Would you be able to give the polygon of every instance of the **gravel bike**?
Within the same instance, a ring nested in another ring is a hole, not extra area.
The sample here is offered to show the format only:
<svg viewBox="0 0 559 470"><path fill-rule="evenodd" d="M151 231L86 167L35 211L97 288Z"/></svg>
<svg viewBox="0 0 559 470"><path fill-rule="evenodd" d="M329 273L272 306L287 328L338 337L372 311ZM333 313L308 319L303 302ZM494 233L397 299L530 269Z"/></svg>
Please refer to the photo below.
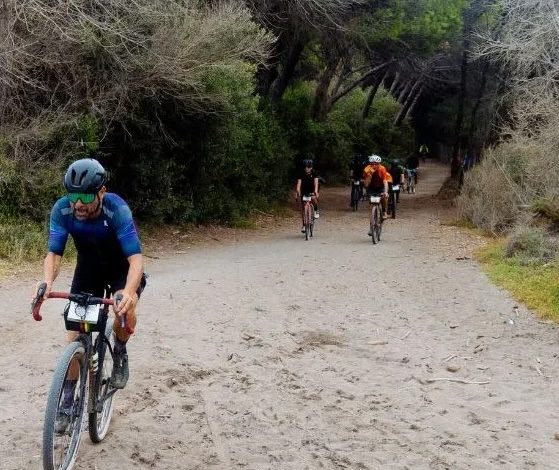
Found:
<svg viewBox="0 0 559 470"><path fill-rule="evenodd" d="M314 223L315 219L314 214L314 206L312 200L313 199L312 195L302 195L301 199L304 205L303 210L303 224L304 228L305 240L307 240L311 237L313 237Z"/></svg>
<svg viewBox="0 0 559 470"><path fill-rule="evenodd" d="M362 184L360 180L352 180L351 197L351 206L353 211L357 211L359 202L362 198Z"/></svg>
<svg viewBox="0 0 559 470"><path fill-rule="evenodd" d="M370 195L370 205L371 209L370 218L370 227L369 236L371 236L373 244L379 243L382 230L382 210L380 205L381 201L381 196L375 195Z"/></svg>
<svg viewBox="0 0 559 470"><path fill-rule="evenodd" d="M395 184L393 185L392 185L389 191L388 210L391 214L392 219L396 218L397 201L400 191L400 186L399 184Z"/></svg>
<svg viewBox="0 0 559 470"><path fill-rule="evenodd" d="M118 304L121 298L120 294L116 295L114 300L109 298L110 289L106 287L106 297L95 297L87 293L79 293L51 292L47 297L65 299L69 301L64 310L65 329L79 332L78 338L66 346L54 372L47 401L44 420L42 458L44 470L68 470L72 468L76 459L80 441L84 411L87 407L89 437L95 443L102 441L108 431L113 409L113 397L118 390L111 385L111 378L114 360L114 344L113 319L109 317L109 306ZM31 309L33 317L36 321L41 321L40 309L44 299L46 284L42 283L39 287ZM134 332L125 324L125 317L121 315L121 323L130 333Z"/></svg>

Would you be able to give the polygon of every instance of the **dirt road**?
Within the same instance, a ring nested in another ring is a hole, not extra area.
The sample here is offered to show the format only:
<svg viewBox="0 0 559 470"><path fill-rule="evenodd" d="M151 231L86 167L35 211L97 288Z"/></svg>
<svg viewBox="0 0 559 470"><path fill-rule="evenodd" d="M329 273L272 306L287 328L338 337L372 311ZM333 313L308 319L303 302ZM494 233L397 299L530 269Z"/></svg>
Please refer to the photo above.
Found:
<svg viewBox="0 0 559 470"><path fill-rule="evenodd" d="M128 387L119 395L110 431L104 443L93 446L85 435L75 468L82 469L368 469L490 469L559 468L559 388L558 334L556 327L540 321L489 282L470 257L470 246L479 241L439 222L449 213L430 196L437 191L447 170L433 164L425 165L416 195L403 195L398 219L386 221L381 244L374 247L367 235L367 212L349 212L347 189L325 190L314 240L303 241L296 218L268 233L258 233L241 242L185 249L180 254L164 253L148 264L151 277L142 302L139 328L130 344L131 378ZM34 323L26 311L30 284L12 280L1 284L2 321L0 327L0 469L40 469L42 417L48 385L62 342L61 303L47 301L43 323ZM69 284L68 272L56 283L60 291Z"/></svg>

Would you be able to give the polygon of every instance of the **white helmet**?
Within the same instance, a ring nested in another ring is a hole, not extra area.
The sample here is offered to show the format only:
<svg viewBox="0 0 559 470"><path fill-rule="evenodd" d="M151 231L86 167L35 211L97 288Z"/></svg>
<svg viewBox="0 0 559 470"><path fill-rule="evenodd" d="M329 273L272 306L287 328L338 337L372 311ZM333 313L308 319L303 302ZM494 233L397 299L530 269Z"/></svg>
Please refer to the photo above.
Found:
<svg viewBox="0 0 559 470"><path fill-rule="evenodd" d="M382 160L380 156L373 154L374 155L370 155L368 158L369 163L381 163Z"/></svg>

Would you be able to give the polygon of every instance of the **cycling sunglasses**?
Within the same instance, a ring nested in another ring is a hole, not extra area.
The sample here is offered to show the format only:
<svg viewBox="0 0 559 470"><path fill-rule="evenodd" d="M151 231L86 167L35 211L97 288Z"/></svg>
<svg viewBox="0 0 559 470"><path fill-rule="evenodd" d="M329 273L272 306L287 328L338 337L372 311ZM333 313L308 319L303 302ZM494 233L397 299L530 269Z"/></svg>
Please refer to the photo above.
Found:
<svg viewBox="0 0 559 470"><path fill-rule="evenodd" d="M79 199L83 204L90 204L96 199L97 195L96 193L68 193L67 195L69 200L73 203L77 203Z"/></svg>

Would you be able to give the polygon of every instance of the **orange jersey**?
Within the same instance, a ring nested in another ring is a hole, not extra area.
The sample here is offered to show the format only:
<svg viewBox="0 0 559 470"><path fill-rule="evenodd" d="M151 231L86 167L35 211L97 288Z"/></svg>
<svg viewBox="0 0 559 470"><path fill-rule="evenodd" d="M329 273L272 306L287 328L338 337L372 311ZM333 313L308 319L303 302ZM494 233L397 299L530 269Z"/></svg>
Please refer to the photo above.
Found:
<svg viewBox="0 0 559 470"><path fill-rule="evenodd" d="M371 164L367 165L363 171L363 179L366 180L371 178L370 186L373 188L379 188L383 185L384 181L390 182L392 178L386 169L383 165L379 165L378 169L376 171Z"/></svg>

